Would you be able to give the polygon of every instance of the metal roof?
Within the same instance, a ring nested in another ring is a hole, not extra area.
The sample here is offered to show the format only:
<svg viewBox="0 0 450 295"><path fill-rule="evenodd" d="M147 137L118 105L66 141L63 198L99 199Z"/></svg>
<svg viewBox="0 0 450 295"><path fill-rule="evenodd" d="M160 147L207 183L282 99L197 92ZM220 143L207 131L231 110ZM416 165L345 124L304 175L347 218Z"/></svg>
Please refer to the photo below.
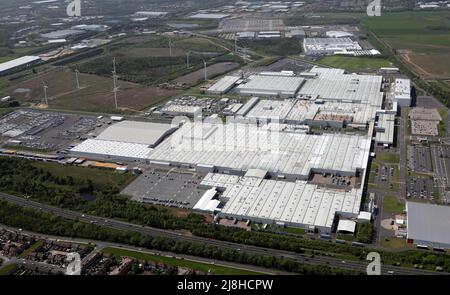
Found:
<svg viewBox="0 0 450 295"><path fill-rule="evenodd" d="M338 226L337 228L337 232L345 232L354 233L356 228L356 222L351 220L347 220L343 219L344 220L339 220Z"/></svg>
<svg viewBox="0 0 450 295"><path fill-rule="evenodd" d="M207 91L213 93L223 93L231 89L240 78L241 77L235 76L225 76L219 80L208 89Z"/></svg>
<svg viewBox="0 0 450 295"><path fill-rule="evenodd" d="M128 121L124 121L119 123L115 124L108 128L100 134L97 138L99 140L115 141L131 143L136 143L143 144L152 145L156 143L161 140L161 138L169 132L175 129L169 124L152 123L146 122Z"/></svg>
<svg viewBox="0 0 450 295"><path fill-rule="evenodd" d="M252 75L248 78L247 82L242 84L237 87L237 90L242 94L269 95L273 96L282 95L287 95L291 96L295 95L303 83L304 79L300 77L269 76L256 75Z"/></svg>
<svg viewBox="0 0 450 295"><path fill-rule="evenodd" d="M28 64L34 62L41 60L41 58L37 56L24 56L19 58L3 63L0 64L0 72L6 71L14 68Z"/></svg>
<svg viewBox="0 0 450 295"><path fill-rule="evenodd" d="M382 76L370 75L344 74L343 70L333 69L314 68L310 72L319 73L318 77L312 79L308 79L300 90L298 95L306 95L319 96L319 98L326 100L337 100L342 101L344 100L371 104L373 103L377 104L383 97L383 93L381 90Z"/></svg>
<svg viewBox="0 0 450 295"><path fill-rule="evenodd" d="M158 146L148 157L152 160L195 165L199 163L245 171L254 168L266 170L272 173L286 174L303 178L308 177L312 169L317 169L321 171L338 172L353 174L359 169L366 169L370 148L371 139L365 136L338 134L311 135L302 133L295 133L259 128L253 125L239 124L211 124L209 129L205 127L210 124L187 123L170 137Z"/></svg>
<svg viewBox="0 0 450 295"><path fill-rule="evenodd" d="M450 207L430 204L411 202L407 202L406 206L407 216L407 223L408 239L438 243L450 245Z"/></svg>
<svg viewBox="0 0 450 295"><path fill-rule="evenodd" d="M376 135L376 142L386 144L393 144L394 142L395 120L395 114L391 114L381 113L379 117Z"/></svg>
<svg viewBox="0 0 450 295"><path fill-rule="evenodd" d="M71 148L71 153L88 157L107 156L121 157L125 158L136 159L145 159L149 153L152 149L146 144L142 144L130 143L114 141L100 140L94 139L88 139L72 149Z"/></svg>
<svg viewBox="0 0 450 295"><path fill-rule="evenodd" d="M263 179L253 177L208 173L200 184L204 186L226 188L221 198L227 202L220 213L226 216L263 221L275 221L297 226L304 226L311 225L331 229L336 212L356 217L358 215L361 203L362 189L355 189L348 191L321 188L314 184L310 184L305 181L298 181L294 182Z"/></svg>

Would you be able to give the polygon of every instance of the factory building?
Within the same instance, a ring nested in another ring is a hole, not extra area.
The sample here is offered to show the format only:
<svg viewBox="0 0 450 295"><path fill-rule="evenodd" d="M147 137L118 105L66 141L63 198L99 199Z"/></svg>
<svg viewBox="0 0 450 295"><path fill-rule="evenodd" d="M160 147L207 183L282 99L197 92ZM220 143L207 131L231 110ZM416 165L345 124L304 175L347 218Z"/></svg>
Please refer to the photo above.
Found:
<svg viewBox="0 0 450 295"><path fill-rule="evenodd" d="M199 106L188 105L176 104L169 104L171 105L167 105L160 109L160 112L163 114L174 117L177 116L185 116L193 118L202 113L203 108Z"/></svg>
<svg viewBox="0 0 450 295"><path fill-rule="evenodd" d="M367 128L369 123L375 120L376 112L382 105L373 105L367 104L335 101L311 100L289 99L283 100L259 100L245 116L245 118L265 122L278 121L282 123L291 124L298 124L312 126L342 128L349 126L363 129Z"/></svg>
<svg viewBox="0 0 450 295"><path fill-rule="evenodd" d="M305 38L303 41L303 51L308 55L330 55L345 51L350 51L363 50L359 43L349 38Z"/></svg>
<svg viewBox="0 0 450 295"><path fill-rule="evenodd" d="M214 94L224 94L231 90L241 78L237 76L225 76L212 85L209 89L208 87L207 93Z"/></svg>
<svg viewBox="0 0 450 295"><path fill-rule="evenodd" d="M277 177L281 175L287 179L296 179L307 180L312 173L332 173L345 176L354 176L360 174L366 170L371 144L371 138L364 136L337 134L312 135L301 132L259 128L255 125L245 124L215 124L187 123L171 136L149 153L148 158L151 162L164 163L165 166L170 166L190 168L200 168L202 172L218 172L237 175L243 175L248 169L260 169L267 170L269 175Z"/></svg>
<svg viewBox="0 0 450 295"><path fill-rule="evenodd" d="M408 79L395 79L395 80L391 87L393 100L397 102L400 107L410 107L411 105L411 81Z"/></svg>
<svg viewBox="0 0 450 295"><path fill-rule="evenodd" d="M239 220L250 220L254 222L271 224L275 223L288 226L299 227L310 230L317 230L328 233L335 227L339 218L357 218L360 213L362 189L353 189L348 191L334 189L322 188L304 181L285 181L264 179L265 172L257 169L262 173L249 173L243 176L209 173L202 181L200 185L206 188L212 188L222 192L213 205L218 206L213 210L224 218L235 218ZM207 206L212 203L201 200L197 207ZM211 193L205 194L205 199L210 200ZM218 200L224 205L220 208Z"/></svg>
<svg viewBox="0 0 450 295"><path fill-rule="evenodd" d="M385 146L386 147L392 146L394 143L395 120L395 114L381 113L380 113L378 117L378 120L377 125L375 128L376 133L375 142L376 144Z"/></svg>
<svg viewBox="0 0 450 295"><path fill-rule="evenodd" d="M345 102L362 103L378 106L382 106L383 97L383 93L381 90L382 80L382 76L374 75L345 74L345 70L315 67L309 72L317 75L311 79L306 80L303 86L298 93L299 98L311 97L312 98L318 98L324 100L341 101Z"/></svg>
<svg viewBox="0 0 450 295"><path fill-rule="evenodd" d="M0 64L0 76L10 74L30 67L40 62L41 58L37 56L24 56L19 58L6 62Z"/></svg>
<svg viewBox="0 0 450 295"><path fill-rule="evenodd" d="M168 124L162 124L131 121L123 121L109 127L94 139L88 139L72 149L70 151L73 156L95 159L114 160L145 161L151 151L166 138L178 129Z"/></svg>
<svg viewBox="0 0 450 295"><path fill-rule="evenodd" d="M296 94L302 85L304 81L304 79L300 77L283 76L275 75L277 76L263 75L252 75L242 82L235 90L241 95L262 96L269 96L283 98L295 97Z"/></svg>
<svg viewBox="0 0 450 295"><path fill-rule="evenodd" d="M436 248L441 249L450 249L450 207L437 205L412 202L406 202L407 220L407 235L408 243L411 243L417 246L427 247L430 249Z"/></svg>

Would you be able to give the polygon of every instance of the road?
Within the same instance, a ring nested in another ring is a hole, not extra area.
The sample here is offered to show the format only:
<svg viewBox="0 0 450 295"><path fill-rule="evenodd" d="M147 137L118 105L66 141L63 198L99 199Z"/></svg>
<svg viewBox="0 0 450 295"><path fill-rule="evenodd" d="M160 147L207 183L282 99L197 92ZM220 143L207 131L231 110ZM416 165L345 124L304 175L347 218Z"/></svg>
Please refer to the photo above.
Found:
<svg viewBox="0 0 450 295"><path fill-rule="evenodd" d="M408 111L407 109L402 109L401 113L401 117L399 120L399 132L398 136L399 140L399 153L400 155L399 160L400 174L399 185L400 197L405 200L407 193L406 189L407 167L407 158L406 135L406 131L408 119L407 115Z"/></svg>
<svg viewBox="0 0 450 295"><path fill-rule="evenodd" d="M59 216L67 219L76 220L118 230L131 231L154 237L163 237L177 240L181 240L214 246L223 249L227 249L265 256L270 256L287 258L299 263L327 266L342 269L358 271L365 273L367 266L367 261L342 260L337 258L324 256L313 256L287 251L253 246L210 239L201 237L186 235L172 231L153 228L129 223L112 219L108 219L84 214L44 204L39 203L23 198L2 193L0 193L0 200L4 200L25 207L32 208ZM429 275L444 274L440 272L393 266L382 267L383 274L388 274L388 271L394 271L395 274L408 275Z"/></svg>

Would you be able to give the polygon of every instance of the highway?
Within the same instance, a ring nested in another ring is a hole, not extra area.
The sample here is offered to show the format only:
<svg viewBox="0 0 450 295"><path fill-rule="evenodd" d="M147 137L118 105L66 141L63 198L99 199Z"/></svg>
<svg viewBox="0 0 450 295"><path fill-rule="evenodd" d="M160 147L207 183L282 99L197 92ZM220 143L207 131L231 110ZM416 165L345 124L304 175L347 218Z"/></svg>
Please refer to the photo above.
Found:
<svg viewBox="0 0 450 295"><path fill-rule="evenodd" d="M343 269L358 271L365 273L367 267L368 261L362 261L344 260L332 257L302 254L288 251L265 248L235 243L216 240L201 237L185 235L168 230L158 229L129 223L112 219L107 219L95 216L88 215L36 202L16 196L0 193L0 200L4 200L24 207L32 208L59 216L65 218L94 224L100 226L120 230L138 232L142 234L154 237L163 237L176 240L180 240L215 246L222 249L227 249L265 256L283 257L299 263L328 266ZM388 272L400 275L437 275L446 273L395 266L386 266L382 268L382 274L388 274Z"/></svg>

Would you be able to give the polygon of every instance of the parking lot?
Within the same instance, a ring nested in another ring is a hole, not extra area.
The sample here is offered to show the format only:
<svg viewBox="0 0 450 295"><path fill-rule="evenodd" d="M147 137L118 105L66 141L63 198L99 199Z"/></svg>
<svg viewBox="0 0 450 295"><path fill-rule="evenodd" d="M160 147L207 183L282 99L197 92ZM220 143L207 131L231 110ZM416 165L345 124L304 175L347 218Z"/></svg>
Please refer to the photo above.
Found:
<svg viewBox="0 0 450 295"><path fill-rule="evenodd" d="M450 181L449 177L450 167L450 147L446 146L436 145L431 147L431 152L434 168L435 166L435 186L437 186L439 190L441 203L446 204L450 204L450 192L448 191L450 187Z"/></svg>
<svg viewBox="0 0 450 295"><path fill-rule="evenodd" d="M75 140L85 137L91 132L95 130L98 124L97 119L93 117L72 115L57 113L43 112L32 110L17 110L6 115L0 118L0 143L4 146L46 151L53 151L67 147Z"/></svg>
<svg viewBox="0 0 450 295"><path fill-rule="evenodd" d="M407 197L417 199L430 200L430 201L434 200L433 193L433 181L431 178L421 177L414 176L414 177L409 176L407 180Z"/></svg>
<svg viewBox="0 0 450 295"><path fill-rule="evenodd" d="M377 167L375 170L375 181L376 185L379 185L385 187L385 188L394 189L394 169L398 169L396 167L389 165L385 165L383 166Z"/></svg>
<svg viewBox="0 0 450 295"><path fill-rule="evenodd" d="M431 155L430 148L422 146L413 145L409 145L407 150L408 164L409 169L418 172L429 173L433 173L433 168Z"/></svg>
<svg viewBox="0 0 450 295"><path fill-rule="evenodd" d="M196 173L177 170L150 169L143 174L122 191L122 194L130 196L133 201L158 204L182 208L192 208L200 199L206 191L197 187L204 175L200 175Z"/></svg>

